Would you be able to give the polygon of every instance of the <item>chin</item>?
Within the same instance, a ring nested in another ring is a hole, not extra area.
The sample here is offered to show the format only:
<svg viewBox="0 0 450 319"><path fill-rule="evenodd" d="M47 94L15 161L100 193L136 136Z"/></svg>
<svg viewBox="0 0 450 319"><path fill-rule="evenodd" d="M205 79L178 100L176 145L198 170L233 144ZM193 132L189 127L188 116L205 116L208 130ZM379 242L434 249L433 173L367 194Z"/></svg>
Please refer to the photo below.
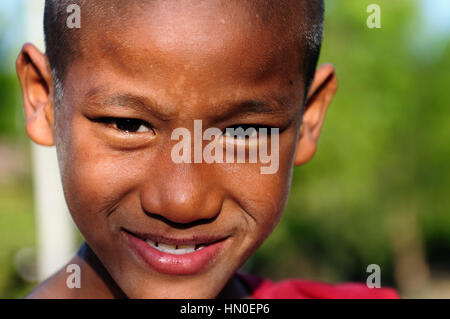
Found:
<svg viewBox="0 0 450 319"><path fill-rule="evenodd" d="M201 287L196 283L191 284L183 283L178 284L175 282L167 285L153 284L154 288L149 287L132 289L127 295L130 299L213 299L217 297L221 291L223 287L210 287L212 286L207 284L212 281L203 279ZM176 277L173 281L177 281Z"/></svg>

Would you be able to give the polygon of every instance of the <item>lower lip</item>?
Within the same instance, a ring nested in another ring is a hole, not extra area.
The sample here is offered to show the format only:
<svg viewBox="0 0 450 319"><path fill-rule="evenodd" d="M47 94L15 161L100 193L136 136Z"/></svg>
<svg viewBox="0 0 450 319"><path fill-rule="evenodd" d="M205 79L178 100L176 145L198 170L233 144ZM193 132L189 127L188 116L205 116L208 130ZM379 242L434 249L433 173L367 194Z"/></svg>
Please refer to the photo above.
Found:
<svg viewBox="0 0 450 319"><path fill-rule="evenodd" d="M185 254L171 254L160 251L150 246L143 240L124 231L123 232L126 242L134 254L136 255L149 266L160 273L175 275L189 275L197 273L205 269L217 256L223 247L226 240L224 240L211 244L193 252Z"/></svg>

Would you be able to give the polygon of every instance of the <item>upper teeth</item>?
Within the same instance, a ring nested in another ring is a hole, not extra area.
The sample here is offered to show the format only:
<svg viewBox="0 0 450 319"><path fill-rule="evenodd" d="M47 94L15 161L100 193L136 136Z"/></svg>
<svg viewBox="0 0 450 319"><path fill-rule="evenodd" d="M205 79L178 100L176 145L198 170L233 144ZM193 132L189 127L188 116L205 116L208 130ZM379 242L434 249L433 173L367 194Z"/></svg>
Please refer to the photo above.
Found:
<svg viewBox="0 0 450 319"><path fill-rule="evenodd" d="M191 245L172 245L155 242L151 240L147 239L146 242L152 247L156 249L167 253L174 254L185 254L193 252L196 250L200 250L204 247L200 245L199 246Z"/></svg>

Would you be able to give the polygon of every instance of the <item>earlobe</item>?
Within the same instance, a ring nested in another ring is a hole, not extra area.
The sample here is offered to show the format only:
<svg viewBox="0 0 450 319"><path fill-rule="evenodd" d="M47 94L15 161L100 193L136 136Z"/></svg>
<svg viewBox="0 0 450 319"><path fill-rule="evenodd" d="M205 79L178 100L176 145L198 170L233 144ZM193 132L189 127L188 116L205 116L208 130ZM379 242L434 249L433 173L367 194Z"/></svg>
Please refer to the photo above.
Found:
<svg viewBox="0 0 450 319"><path fill-rule="evenodd" d="M29 137L36 143L45 146L54 146L54 141L53 130L49 122L46 117L45 110L45 106L38 106L34 112L26 119L26 131Z"/></svg>
<svg viewBox="0 0 450 319"><path fill-rule="evenodd" d="M309 91L304 113L294 161L295 165L303 165L312 159L317 149L317 145L327 109L337 89L337 80L334 67L329 64L325 64L317 70Z"/></svg>
<svg viewBox="0 0 450 319"><path fill-rule="evenodd" d="M39 51L34 45L26 43L23 47L16 61L16 67L22 90L24 108L26 119L26 131L30 138L36 143L47 146L54 145L54 135L53 128L54 124L53 117L53 108L51 96L52 88L52 81L51 72L47 62L46 56Z"/></svg>

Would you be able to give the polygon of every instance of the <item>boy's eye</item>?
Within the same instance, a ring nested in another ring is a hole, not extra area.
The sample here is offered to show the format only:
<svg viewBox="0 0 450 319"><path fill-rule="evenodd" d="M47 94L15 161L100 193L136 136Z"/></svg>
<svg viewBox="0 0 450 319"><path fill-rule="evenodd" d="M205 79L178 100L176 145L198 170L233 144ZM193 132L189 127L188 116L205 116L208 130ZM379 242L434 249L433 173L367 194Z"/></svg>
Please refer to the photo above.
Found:
<svg viewBox="0 0 450 319"><path fill-rule="evenodd" d="M223 136L238 139L246 139L246 138L250 139L258 137L259 132L258 132L260 128L266 128L267 134L271 134L269 128L263 126L257 125L234 125L236 126L227 127L224 132Z"/></svg>
<svg viewBox="0 0 450 319"><path fill-rule="evenodd" d="M114 128L121 131L128 133L144 133L153 131L149 123L142 120L137 119L125 118L103 118L98 121L111 125Z"/></svg>

